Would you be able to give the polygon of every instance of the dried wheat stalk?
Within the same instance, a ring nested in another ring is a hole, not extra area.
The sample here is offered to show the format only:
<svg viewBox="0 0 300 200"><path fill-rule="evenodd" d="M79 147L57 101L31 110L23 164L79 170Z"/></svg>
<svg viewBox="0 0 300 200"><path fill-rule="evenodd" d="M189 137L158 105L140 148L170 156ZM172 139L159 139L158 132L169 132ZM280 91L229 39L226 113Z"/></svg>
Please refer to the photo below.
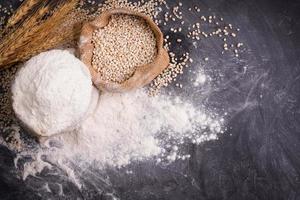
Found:
<svg viewBox="0 0 300 200"><path fill-rule="evenodd" d="M26 16L30 10L32 10L35 5L40 1L38 0L26 0L28 1L24 1L18 9L16 13L10 17L7 23L6 28L11 27L13 26L22 20L22 18Z"/></svg>
<svg viewBox="0 0 300 200"><path fill-rule="evenodd" d="M21 12L14 15L10 23L16 26L11 33L5 35L0 46L0 67L9 66L20 61L23 61L40 52L53 48L66 42L72 41L78 34L80 30L80 27L65 26L64 24L69 13L75 10L78 0L63 1L54 12L48 2L39 0L41 1L36 2L38 5L38 9L34 12L27 16L25 20L18 24L19 18L31 9L26 6L26 8L22 7L16 12ZM37 4L30 3L25 4L33 6Z"/></svg>

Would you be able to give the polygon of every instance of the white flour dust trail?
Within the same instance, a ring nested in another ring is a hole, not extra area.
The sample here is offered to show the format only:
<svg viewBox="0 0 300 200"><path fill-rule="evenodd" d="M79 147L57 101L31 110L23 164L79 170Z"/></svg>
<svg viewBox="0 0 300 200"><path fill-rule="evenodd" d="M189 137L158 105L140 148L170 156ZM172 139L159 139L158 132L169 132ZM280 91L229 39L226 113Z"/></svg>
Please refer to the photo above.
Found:
<svg viewBox="0 0 300 200"><path fill-rule="evenodd" d="M83 166L96 165L100 170L109 167L122 167L136 161L141 162L149 160L154 160L158 163L168 164L177 160L183 160L187 159L191 156L183 151L181 146L188 142L200 144L206 141L218 139L218 134L223 133L223 118L204 110L194 107L192 103L185 102L178 97L163 95L159 95L155 97L149 97L145 90L139 90L134 92L119 94L112 94L108 93L102 94L94 112L87 120L85 120L78 130L60 135L52 138L47 141L43 145L28 149L24 148L18 155L15 160L16 167L23 169L22 177L25 179L29 176L37 176L46 168L50 169L54 166L58 167L67 174L68 178L79 187L81 187L80 176L74 168L74 163L77 163L77 167ZM20 160L26 157L32 158L20 167Z"/></svg>

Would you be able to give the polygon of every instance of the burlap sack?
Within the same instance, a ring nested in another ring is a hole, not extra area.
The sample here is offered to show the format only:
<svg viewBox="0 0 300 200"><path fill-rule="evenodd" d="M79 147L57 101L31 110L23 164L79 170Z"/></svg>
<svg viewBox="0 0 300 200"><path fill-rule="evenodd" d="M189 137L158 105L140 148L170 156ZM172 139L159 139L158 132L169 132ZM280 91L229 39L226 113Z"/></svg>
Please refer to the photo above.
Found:
<svg viewBox="0 0 300 200"><path fill-rule="evenodd" d="M153 79L157 76L168 66L169 62L169 56L167 51L163 47L163 35L159 28L153 21L151 18L143 14L133 11L125 9L114 9L103 12L99 17L97 17L94 21L84 24L81 34L79 44L79 48L80 58L86 65L89 69L91 73L93 82L95 86L99 89L103 91L116 92L122 92L127 91L138 88L150 83ZM94 70L91 63L92 59L94 45L92 43L92 35L95 30L101 28L105 27L109 22L110 18L114 14L126 14L133 15L141 17L149 24L153 31L155 35L157 42L157 47L158 51L157 56L152 63L147 64L142 66L138 66L133 76L127 80L120 84L114 82L101 80L100 76L98 72Z"/></svg>

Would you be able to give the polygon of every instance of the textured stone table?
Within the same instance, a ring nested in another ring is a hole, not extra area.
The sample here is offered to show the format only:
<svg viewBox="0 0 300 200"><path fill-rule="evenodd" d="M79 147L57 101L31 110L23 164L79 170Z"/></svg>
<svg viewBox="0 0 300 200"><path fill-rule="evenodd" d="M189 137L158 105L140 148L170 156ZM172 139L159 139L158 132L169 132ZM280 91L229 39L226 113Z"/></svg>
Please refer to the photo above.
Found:
<svg viewBox="0 0 300 200"><path fill-rule="evenodd" d="M181 0L186 7L197 5L201 8L202 14L214 13L241 29L239 36L247 50L238 58L221 55L222 43L212 40L204 40L194 54L194 64L206 57L209 57L209 67L212 72L220 71L224 76L222 80L216 81L214 90L205 97L206 106L228 110L228 130L219 140L208 142L198 146L190 143L189 150L192 159L182 162L176 162L166 167L161 167L150 162L134 164L123 170L112 169L104 174L91 168L82 172L86 178L85 182L88 188L80 191L66 179L52 175L46 171L40 178L31 177L24 182L16 178L16 172L13 166L13 154L4 147L0 147L0 199L111 199L109 193L113 192L122 199L138 200L147 199L151 200L225 199L300 199L300 69L300 1L268 0ZM47 181L53 192L35 191L42 181ZM188 87L181 90L174 88L178 95L187 95L194 98ZM56 181L64 186L64 197L58 196L59 188L55 185ZM183 42L182 48L189 49L192 44ZM196 15L189 15L187 21L194 22ZM110 180L110 185L105 181L107 176ZM184 74L182 81L188 81ZM129 168L133 173L125 173Z"/></svg>

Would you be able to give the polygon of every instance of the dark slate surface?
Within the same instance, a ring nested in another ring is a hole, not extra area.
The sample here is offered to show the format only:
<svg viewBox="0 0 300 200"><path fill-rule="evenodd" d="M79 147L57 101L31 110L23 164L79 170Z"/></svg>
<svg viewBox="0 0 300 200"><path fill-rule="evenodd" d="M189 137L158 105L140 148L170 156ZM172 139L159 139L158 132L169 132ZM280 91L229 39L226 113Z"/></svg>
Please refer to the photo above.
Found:
<svg viewBox="0 0 300 200"><path fill-rule="evenodd" d="M183 6L198 5L204 14L214 13L241 29L238 40L245 44L245 52L237 59L229 55L221 55L221 42L214 40L205 40L193 55L193 59L200 62L205 56L210 58L208 67L212 74L219 70L225 77L215 80L215 89L205 96L205 104L210 107L228 111L229 115L227 119L229 129L218 141L208 142L200 146L190 145L189 150L192 156L188 162L178 162L166 167L158 166L152 163L137 163L128 167L134 174L125 173L126 169L116 170L112 169L103 174L95 169L87 169L82 172L86 178L85 183L89 187L80 191L66 179L54 176L49 173L45 172L42 179L47 181L53 193L39 193L35 188L41 183L40 179L31 178L25 182L15 177L17 172L13 167L13 154L3 147L0 148L0 199L112 199L108 193L114 191L116 195L122 199L138 200L147 199L171 200L196 199L279 199L300 200L300 194L300 58L300 0L275 0L185 0ZM55 182L63 183L65 196L59 198ZM188 95L194 99L194 94L189 94L189 88L177 91L179 95ZM189 14L186 21L193 22L198 16ZM186 42L181 48L190 49L192 44ZM105 184L104 177L109 177L112 184ZM171 37L181 37L179 34ZM183 76L183 82L187 77Z"/></svg>

